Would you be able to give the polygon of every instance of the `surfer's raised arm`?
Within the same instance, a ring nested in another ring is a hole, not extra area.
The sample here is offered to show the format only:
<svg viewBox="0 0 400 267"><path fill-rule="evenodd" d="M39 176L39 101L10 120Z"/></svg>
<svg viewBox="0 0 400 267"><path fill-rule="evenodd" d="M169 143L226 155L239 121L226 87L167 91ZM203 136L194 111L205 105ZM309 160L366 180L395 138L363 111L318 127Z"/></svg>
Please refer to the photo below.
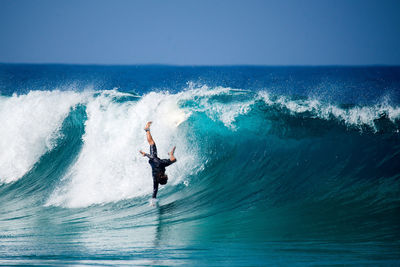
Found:
<svg viewBox="0 0 400 267"><path fill-rule="evenodd" d="M150 158L150 155L149 154L142 151L142 150L138 151L141 153L144 158L145 156L149 158Z"/></svg>

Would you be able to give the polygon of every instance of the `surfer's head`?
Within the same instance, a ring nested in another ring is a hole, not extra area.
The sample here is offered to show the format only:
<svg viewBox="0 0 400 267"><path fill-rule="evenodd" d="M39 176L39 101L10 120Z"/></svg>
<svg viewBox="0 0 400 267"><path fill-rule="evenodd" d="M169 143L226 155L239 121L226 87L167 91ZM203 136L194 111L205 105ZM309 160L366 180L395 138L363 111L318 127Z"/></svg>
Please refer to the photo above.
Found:
<svg viewBox="0 0 400 267"><path fill-rule="evenodd" d="M164 185L166 184L168 180L168 176L164 173L165 174L160 174L159 178L158 179L159 184Z"/></svg>

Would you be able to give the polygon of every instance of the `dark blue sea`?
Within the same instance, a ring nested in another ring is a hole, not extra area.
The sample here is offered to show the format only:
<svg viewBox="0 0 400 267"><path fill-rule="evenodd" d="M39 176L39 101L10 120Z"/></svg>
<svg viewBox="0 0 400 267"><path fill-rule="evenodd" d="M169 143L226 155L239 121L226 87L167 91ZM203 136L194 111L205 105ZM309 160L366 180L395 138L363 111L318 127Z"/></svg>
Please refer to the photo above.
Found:
<svg viewBox="0 0 400 267"><path fill-rule="evenodd" d="M0 265L83 266L175 266L400 266L400 67L277 67L243 66L219 67L131 66L32 65L0 64ZM150 205L152 189L151 167L138 151L149 149L143 128L147 121L153 121L152 132L161 158L167 158L167 152L175 145L177 162L167 168L168 184L160 187L157 204Z"/></svg>

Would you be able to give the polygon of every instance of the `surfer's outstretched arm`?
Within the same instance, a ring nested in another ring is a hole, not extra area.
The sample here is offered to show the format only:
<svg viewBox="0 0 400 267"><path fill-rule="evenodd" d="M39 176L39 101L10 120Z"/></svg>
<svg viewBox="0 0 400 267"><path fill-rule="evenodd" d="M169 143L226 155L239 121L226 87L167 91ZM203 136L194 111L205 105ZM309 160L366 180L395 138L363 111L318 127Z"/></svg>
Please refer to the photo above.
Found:
<svg viewBox="0 0 400 267"><path fill-rule="evenodd" d="M138 151L143 155L143 157L147 156L145 157L151 158L151 156L147 153L146 153L141 150Z"/></svg>
<svg viewBox="0 0 400 267"><path fill-rule="evenodd" d="M155 143L151 135L150 130L150 126L152 122L151 121L147 123L144 129L146 132L147 140L150 146L155 144Z"/></svg>
<svg viewBox="0 0 400 267"><path fill-rule="evenodd" d="M155 178L153 174L153 191L152 198L155 199L157 195L158 189L158 182L156 178L156 176Z"/></svg>

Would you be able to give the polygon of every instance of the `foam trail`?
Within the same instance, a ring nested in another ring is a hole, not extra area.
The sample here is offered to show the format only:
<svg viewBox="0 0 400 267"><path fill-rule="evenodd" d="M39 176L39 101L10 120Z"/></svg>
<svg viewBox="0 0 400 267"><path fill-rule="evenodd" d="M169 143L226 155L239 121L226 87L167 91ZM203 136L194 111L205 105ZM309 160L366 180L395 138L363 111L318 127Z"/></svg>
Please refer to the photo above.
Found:
<svg viewBox="0 0 400 267"><path fill-rule="evenodd" d="M178 108L176 96L162 93L150 93L137 102L128 102L120 103L114 102L108 93L102 93L101 95L92 99L87 106L87 120L85 124L85 133L83 137L84 144L78 158L60 184L51 195L46 204L51 205L58 205L70 207L82 207L90 205L111 202L143 195L150 194L152 190L151 170L147 158L143 158L139 153L139 149L148 150L148 145L143 128L147 121L153 121L152 133L157 145L160 157L165 159L173 144L177 146L176 154L178 159L177 163L167 168L167 172L170 178L167 186L178 183L191 171L196 155L189 152L181 127L176 127L190 115ZM113 91L114 97L118 97L119 92Z"/></svg>
<svg viewBox="0 0 400 267"><path fill-rule="evenodd" d="M79 94L71 91L32 91L25 95L6 97L0 97L0 120L2 124L0 128L0 182L10 183L17 180L27 173L45 152L52 149L63 121L68 114L71 108L83 100L83 93Z"/></svg>

